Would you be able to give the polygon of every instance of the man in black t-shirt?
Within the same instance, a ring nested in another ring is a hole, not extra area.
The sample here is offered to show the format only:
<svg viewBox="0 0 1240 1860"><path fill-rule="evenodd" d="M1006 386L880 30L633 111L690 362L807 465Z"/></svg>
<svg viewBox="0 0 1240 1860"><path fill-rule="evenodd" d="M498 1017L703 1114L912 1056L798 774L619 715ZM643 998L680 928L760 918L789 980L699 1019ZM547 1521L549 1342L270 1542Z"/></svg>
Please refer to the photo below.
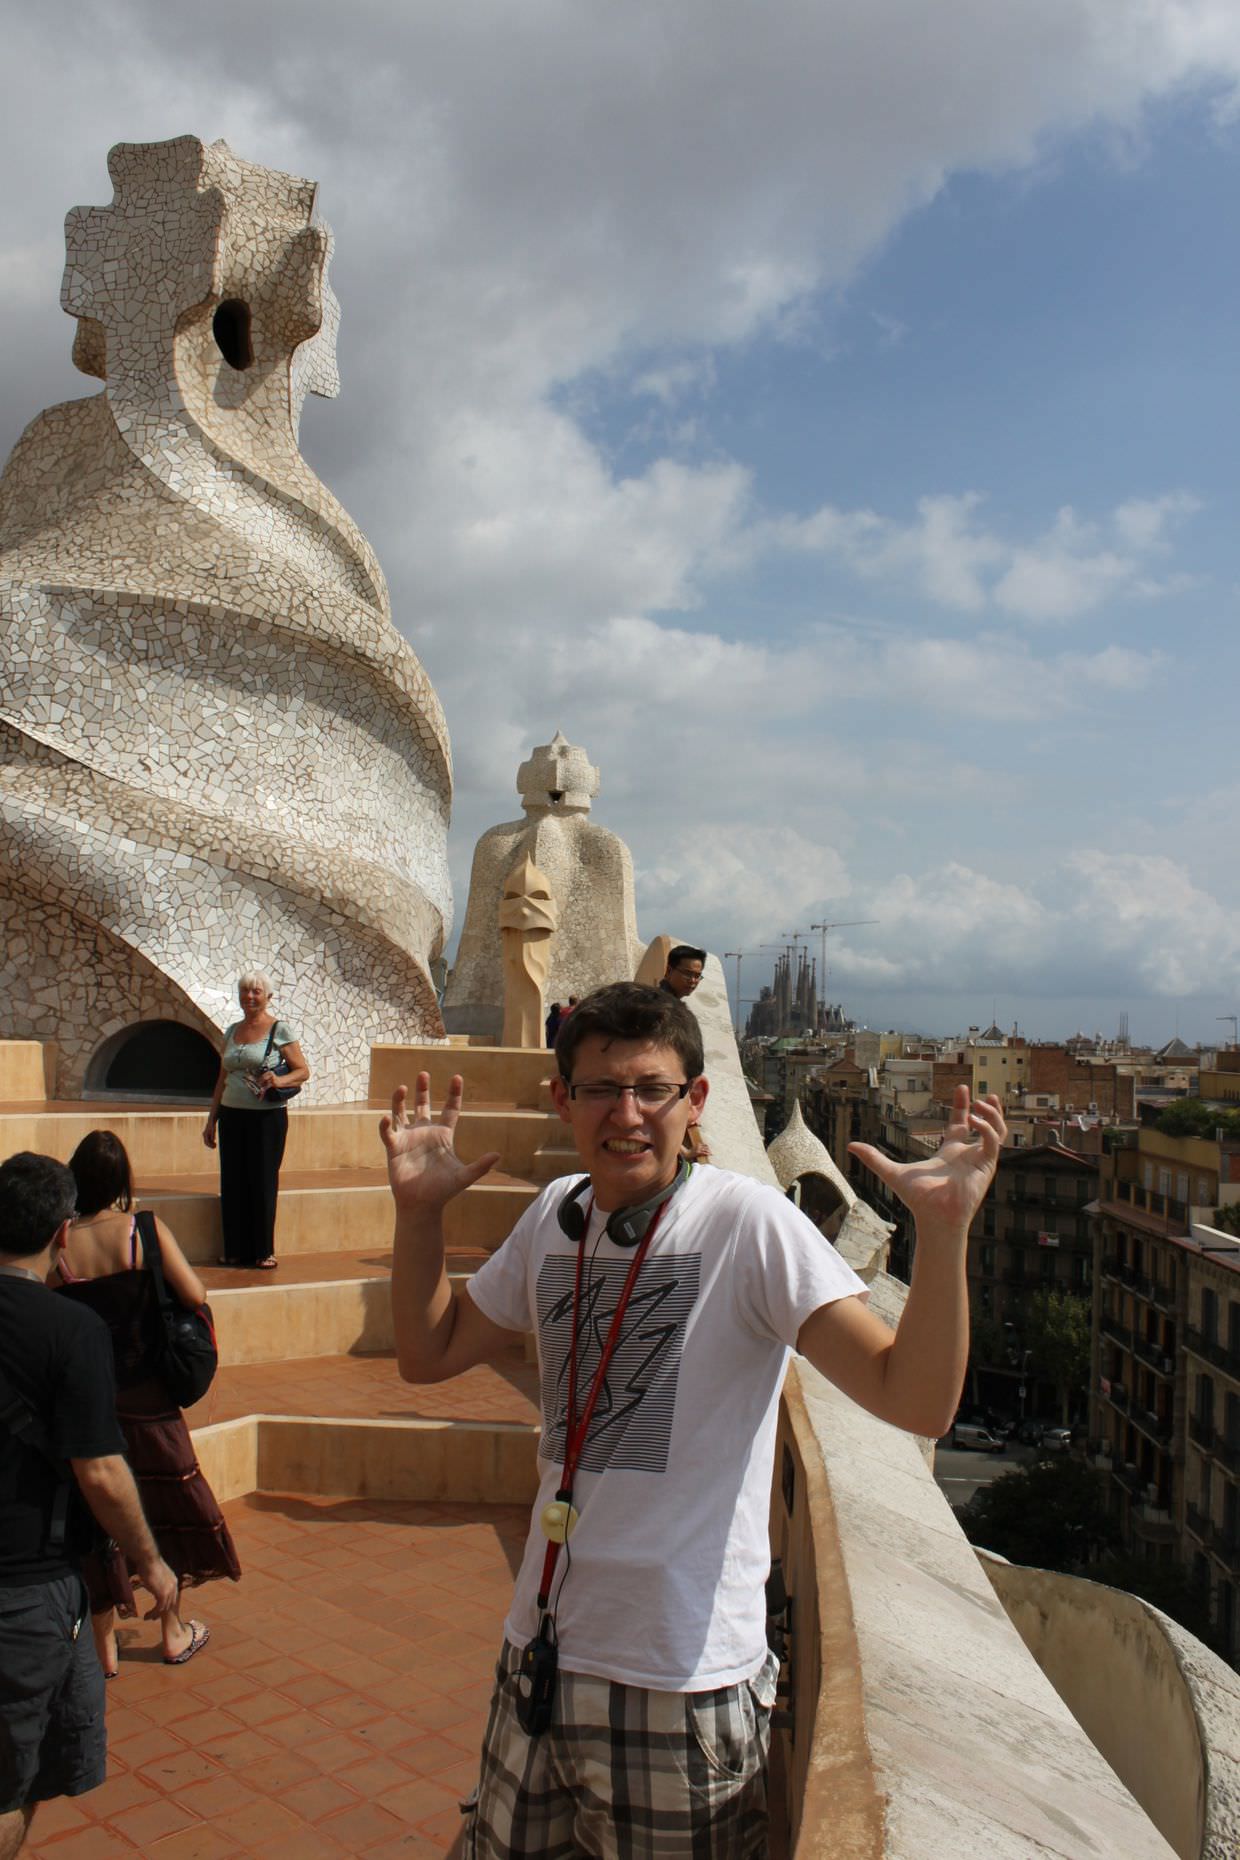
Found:
<svg viewBox="0 0 1240 1860"><path fill-rule="evenodd" d="M0 1363L5 1377L7 1412L0 1412L0 1860L13 1860L23 1845L37 1802L83 1792L103 1782L106 1764L103 1681L90 1630L86 1593L75 1563L72 1529L62 1535L64 1486L71 1475L100 1527L117 1541L160 1614L176 1602L177 1579L158 1552L144 1517L116 1418L112 1348L107 1328L93 1312L54 1295L45 1282L54 1258L66 1243L76 1192L69 1169L50 1158L22 1152L0 1166Z"/></svg>

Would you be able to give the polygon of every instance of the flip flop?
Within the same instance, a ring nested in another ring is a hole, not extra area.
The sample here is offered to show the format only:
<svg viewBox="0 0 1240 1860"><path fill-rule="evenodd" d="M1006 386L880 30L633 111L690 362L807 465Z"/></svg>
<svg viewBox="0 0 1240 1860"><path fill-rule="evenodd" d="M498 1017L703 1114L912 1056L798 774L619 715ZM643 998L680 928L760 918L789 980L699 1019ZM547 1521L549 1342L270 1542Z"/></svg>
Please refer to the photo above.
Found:
<svg viewBox="0 0 1240 1860"><path fill-rule="evenodd" d="M256 1269L266 1271L275 1270L279 1263L275 1255L271 1254L256 1262Z"/></svg>
<svg viewBox="0 0 1240 1860"><path fill-rule="evenodd" d="M191 1632L191 1641L181 1653L171 1656L165 1654L163 1663L174 1665L187 1663L209 1641L209 1630L206 1625L196 1620L191 1620L189 1624Z"/></svg>

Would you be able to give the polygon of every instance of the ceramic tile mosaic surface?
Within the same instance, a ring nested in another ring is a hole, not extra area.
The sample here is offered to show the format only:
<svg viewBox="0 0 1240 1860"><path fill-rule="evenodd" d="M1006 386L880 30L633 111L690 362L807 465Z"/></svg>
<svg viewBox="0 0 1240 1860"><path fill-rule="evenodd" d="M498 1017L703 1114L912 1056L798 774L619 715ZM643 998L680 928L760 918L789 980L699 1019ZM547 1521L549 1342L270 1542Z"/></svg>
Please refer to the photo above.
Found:
<svg viewBox="0 0 1240 1860"><path fill-rule="evenodd" d="M73 360L104 392L47 409L25 430L0 480L0 998L3 1035L60 1041L59 1094L76 1095L100 1042L139 1020L176 1019L214 1038L234 1017L237 974L257 966L273 977L276 1004L300 1037L315 1073L308 1095L323 1100L365 1096L369 1045L443 1034L428 970L451 923L446 844L452 773L446 725L430 680L392 622L385 579L364 537L299 454L296 431L305 394L335 394L337 305L327 280L332 237L315 213L315 184L241 161L223 144L184 138L111 150L112 204L68 213L62 307L78 321Z"/></svg>

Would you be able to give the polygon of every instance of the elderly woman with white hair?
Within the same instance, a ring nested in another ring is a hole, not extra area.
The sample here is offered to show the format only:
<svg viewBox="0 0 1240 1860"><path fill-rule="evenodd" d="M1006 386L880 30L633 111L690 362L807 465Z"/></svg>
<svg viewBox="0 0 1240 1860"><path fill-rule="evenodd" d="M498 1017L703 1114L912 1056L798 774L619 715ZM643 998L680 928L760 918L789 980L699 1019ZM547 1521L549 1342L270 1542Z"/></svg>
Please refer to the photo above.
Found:
<svg viewBox="0 0 1240 1860"><path fill-rule="evenodd" d="M286 1143L288 1114L284 1095L308 1080L311 1073L292 1029L270 1009L271 983L260 971L240 976L237 994L243 1017L225 1032L220 1071L202 1137L207 1148L219 1147L221 1216L224 1244L220 1264L267 1270L275 1269L274 1235L279 1173Z"/></svg>

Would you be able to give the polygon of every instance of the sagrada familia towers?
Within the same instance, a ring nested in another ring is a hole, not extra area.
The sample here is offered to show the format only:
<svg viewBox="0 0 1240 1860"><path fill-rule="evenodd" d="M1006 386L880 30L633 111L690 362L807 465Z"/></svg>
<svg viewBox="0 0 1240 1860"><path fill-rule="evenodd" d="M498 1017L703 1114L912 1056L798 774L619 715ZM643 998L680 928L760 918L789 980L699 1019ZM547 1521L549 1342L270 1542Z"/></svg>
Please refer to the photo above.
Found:
<svg viewBox="0 0 1240 1860"><path fill-rule="evenodd" d="M169 1021L212 1038L234 1017L236 974L255 963L271 971L279 1010L312 1033L316 1096L337 1100L364 1095L370 1043L443 1032L428 971L451 917L446 845L452 774L446 725L429 679L393 624L384 577L364 537L300 456L296 434L305 394L335 395L337 306L327 280L332 235L315 214L315 184L257 166L189 137L112 149L113 204L69 213L62 307L78 321L73 359L104 391L45 410L24 432L0 481L0 983L12 1035L60 1042L58 1093L78 1097L101 1050L140 1022Z"/></svg>

